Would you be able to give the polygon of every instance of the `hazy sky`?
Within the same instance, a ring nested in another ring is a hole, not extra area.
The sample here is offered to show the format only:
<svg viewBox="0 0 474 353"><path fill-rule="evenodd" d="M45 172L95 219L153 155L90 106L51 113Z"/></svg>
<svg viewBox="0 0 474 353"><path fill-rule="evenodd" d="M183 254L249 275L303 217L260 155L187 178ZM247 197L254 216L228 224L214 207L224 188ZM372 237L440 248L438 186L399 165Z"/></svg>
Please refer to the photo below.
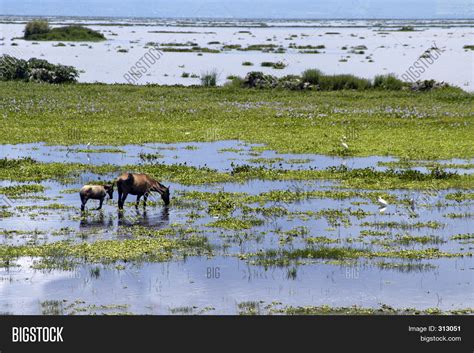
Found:
<svg viewBox="0 0 474 353"><path fill-rule="evenodd" d="M206 17L235 18L375 18L474 18L474 0L165 0L38 0L0 0L0 15L96 16L133 17Z"/></svg>

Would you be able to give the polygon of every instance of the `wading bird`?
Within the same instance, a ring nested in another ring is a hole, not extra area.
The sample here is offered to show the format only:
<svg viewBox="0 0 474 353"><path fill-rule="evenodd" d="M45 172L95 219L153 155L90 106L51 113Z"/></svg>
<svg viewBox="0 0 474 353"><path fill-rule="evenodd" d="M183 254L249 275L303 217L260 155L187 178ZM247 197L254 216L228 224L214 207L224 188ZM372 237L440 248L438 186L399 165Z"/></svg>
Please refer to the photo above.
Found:
<svg viewBox="0 0 474 353"><path fill-rule="evenodd" d="M379 196L377 200L378 204L379 202L380 207L386 207L388 206L388 202L381 197Z"/></svg>

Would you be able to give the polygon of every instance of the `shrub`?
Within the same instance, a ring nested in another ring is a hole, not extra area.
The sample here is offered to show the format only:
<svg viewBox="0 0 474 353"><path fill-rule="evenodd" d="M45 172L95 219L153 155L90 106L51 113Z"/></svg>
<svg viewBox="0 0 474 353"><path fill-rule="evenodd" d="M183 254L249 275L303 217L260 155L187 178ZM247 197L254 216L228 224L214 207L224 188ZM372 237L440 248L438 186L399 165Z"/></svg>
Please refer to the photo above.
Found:
<svg viewBox="0 0 474 353"><path fill-rule="evenodd" d="M308 69L299 76L295 75L288 75L280 78L261 72L249 72L244 79L239 78L239 84L245 88L257 88L266 89L279 88L293 90L321 90L325 91L344 90L365 90L373 88L391 90L400 90L411 86L400 80L393 74L376 76L373 81L368 79L348 74L330 75L326 75L317 69ZM411 89L420 91L449 86L441 81L441 83L432 81L420 81L412 84Z"/></svg>
<svg viewBox="0 0 474 353"><path fill-rule="evenodd" d="M202 74L201 77L201 82L202 86L208 87L212 87L216 86L218 77L218 74L216 70L212 70Z"/></svg>
<svg viewBox="0 0 474 353"><path fill-rule="evenodd" d="M253 66L254 64L252 62L246 61L241 64L244 66Z"/></svg>
<svg viewBox="0 0 474 353"><path fill-rule="evenodd" d="M21 59L18 59L8 55L4 55L0 57L0 80L4 81L15 80L27 80L29 76L28 71L28 65L26 61Z"/></svg>
<svg viewBox="0 0 474 353"><path fill-rule="evenodd" d="M345 74L340 75L325 75L320 77L319 86L320 90L341 90L346 89L363 90L371 87L371 83L369 80L357 77L353 75Z"/></svg>
<svg viewBox="0 0 474 353"><path fill-rule="evenodd" d="M302 81L305 82L315 85L319 84L320 77L323 75L321 71L317 69L308 69L302 73Z"/></svg>
<svg viewBox="0 0 474 353"><path fill-rule="evenodd" d="M287 75L285 76L280 78L278 83L278 87L291 90L297 90L304 89L305 87L305 83L303 82L302 81L300 76L294 75Z"/></svg>
<svg viewBox="0 0 474 353"><path fill-rule="evenodd" d="M240 77L236 76L230 76L226 78L229 80L229 81L224 84L224 87L229 88L239 88L243 86L243 84L244 80Z"/></svg>
<svg viewBox="0 0 474 353"><path fill-rule="evenodd" d="M405 86L404 82L400 80L393 74L390 74L386 75L379 75L375 76L373 84L373 87L376 88L390 90L400 90Z"/></svg>
<svg viewBox="0 0 474 353"><path fill-rule="evenodd" d="M417 81L413 83L412 83L410 88L415 91L429 91L433 89L436 89L450 87L447 83L443 82L438 82L432 79L430 80Z"/></svg>
<svg viewBox="0 0 474 353"><path fill-rule="evenodd" d="M244 79L242 83L242 87L253 88L272 88L276 87L278 83L278 79L271 75L267 75L262 72L257 72L253 71L248 73Z"/></svg>
<svg viewBox="0 0 474 353"><path fill-rule="evenodd" d="M39 34L44 34L49 32L50 28L48 22L45 20L34 20L29 22L28 22L25 27L24 34L24 38L26 38L32 35Z"/></svg>
<svg viewBox="0 0 474 353"><path fill-rule="evenodd" d="M53 76L53 77L52 81L47 81L50 83L54 83L58 84L65 83L72 83L77 81L77 78L79 74L77 70L74 67L70 66L59 65L55 65L55 67L53 71L52 70Z"/></svg>
<svg viewBox="0 0 474 353"><path fill-rule="evenodd" d="M42 59L33 58L29 59L27 63L29 68L32 69L39 69L54 70L55 66L55 65L50 63L46 60Z"/></svg>
<svg viewBox="0 0 474 353"><path fill-rule="evenodd" d="M52 64L45 60L33 58L27 61L15 58L8 55L4 55L0 57L0 80L6 81L15 80L30 81L50 83L60 84L61 83L71 83L76 82L79 72L73 66L56 65Z"/></svg>

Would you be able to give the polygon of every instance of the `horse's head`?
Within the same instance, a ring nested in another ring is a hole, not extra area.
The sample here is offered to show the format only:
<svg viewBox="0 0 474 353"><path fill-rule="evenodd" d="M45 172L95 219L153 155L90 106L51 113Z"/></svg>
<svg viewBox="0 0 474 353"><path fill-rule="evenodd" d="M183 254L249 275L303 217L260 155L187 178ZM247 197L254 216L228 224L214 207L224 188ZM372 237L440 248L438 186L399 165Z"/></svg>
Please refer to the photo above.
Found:
<svg viewBox="0 0 474 353"><path fill-rule="evenodd" d="M169 189L171 188L165 186L158 182L156 182L154 186L151 189L151 191L155 191L160 193L161 197L165 204L165 205L169 205L170 201L170 193Z"/></svg>
<svg viewBox="0 0 474 353"><path fill-rule="evenodd" d="M169 205L170 201L170 187L167 187L163 186L162 190L164 191L161 194L162 200L164 201L165 205Z"/></svg>
<svg viewBox="0 0 474 353"><path fill-rule="evenodd" d="M114 185L115 184L110 184L112 185L104 185L104 188L110 199L113 199Z"/></svg>

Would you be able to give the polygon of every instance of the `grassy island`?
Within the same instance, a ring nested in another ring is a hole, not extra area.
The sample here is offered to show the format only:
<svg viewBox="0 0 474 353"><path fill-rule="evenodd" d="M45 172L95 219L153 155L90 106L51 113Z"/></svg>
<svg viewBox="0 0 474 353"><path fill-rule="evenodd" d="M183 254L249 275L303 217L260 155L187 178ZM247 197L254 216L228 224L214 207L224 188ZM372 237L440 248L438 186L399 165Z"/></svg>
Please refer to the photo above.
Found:
<svg viewBox="0 0 474 353"><path fill-rule="evenodd" d="M44 20L34 20L27 23L25 27L24 36L24 40L45 41L99 41L106 40L105 36L99 32L86 27L78 25L71 25L62 27L52 28L50 27L48 22Z"/></svg>

